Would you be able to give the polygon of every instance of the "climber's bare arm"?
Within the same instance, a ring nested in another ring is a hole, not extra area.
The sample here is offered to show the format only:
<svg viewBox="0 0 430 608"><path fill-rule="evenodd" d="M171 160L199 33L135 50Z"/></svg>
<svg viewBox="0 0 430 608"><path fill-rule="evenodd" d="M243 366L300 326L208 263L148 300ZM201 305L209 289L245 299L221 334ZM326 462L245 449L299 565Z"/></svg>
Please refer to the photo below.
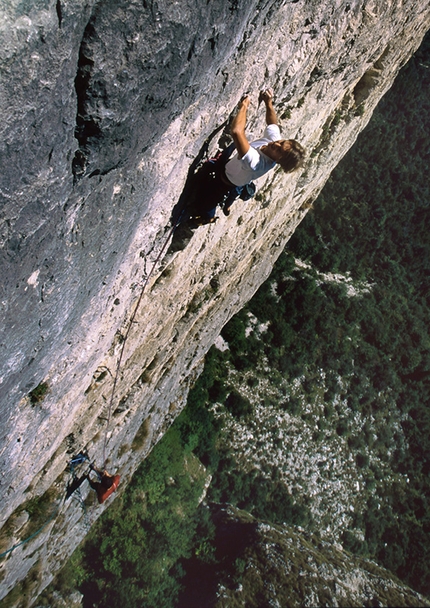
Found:
<svg viewBox="0 0 430 608"><path fill-rule="evenodd" d="M277 115L274 109L273 104L273 93L271 89L268 89L260 92L259 101L264 101L266 108L266 124L269 125L273 124L277 125L278 123Z"/></svg>
<svg viewBox="0 0 430 608"><path fill-rule="evenodd" d="M266 103L266 122L267 126L272 124L277 125L278 123L277 115L274 109L272 99L269 99Z"/></svg>
<svg viewBox="0 0 430 608"><path fill-rule="evenodd" d="M238 111L231 124L231 132L239 157L241 158L248 152L250 145L245 134L247 112L250 102L249 96L245 96L239 103L238 107Z"/></svg>

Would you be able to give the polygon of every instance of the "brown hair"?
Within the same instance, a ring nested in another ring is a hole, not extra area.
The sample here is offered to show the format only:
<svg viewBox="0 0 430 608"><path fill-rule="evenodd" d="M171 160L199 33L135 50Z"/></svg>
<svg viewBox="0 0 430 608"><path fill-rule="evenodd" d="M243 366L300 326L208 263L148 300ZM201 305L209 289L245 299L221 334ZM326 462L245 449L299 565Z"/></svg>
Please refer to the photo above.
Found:
<svg viewBox="0 0 430 608"><path fill-rule="evenodd" d="M294 171L303 166L306 152L302 145L295 140L288 140L290 145L289 149L284 151L282 156L280 160L278 161L284 172L290 173Z"/></svg>

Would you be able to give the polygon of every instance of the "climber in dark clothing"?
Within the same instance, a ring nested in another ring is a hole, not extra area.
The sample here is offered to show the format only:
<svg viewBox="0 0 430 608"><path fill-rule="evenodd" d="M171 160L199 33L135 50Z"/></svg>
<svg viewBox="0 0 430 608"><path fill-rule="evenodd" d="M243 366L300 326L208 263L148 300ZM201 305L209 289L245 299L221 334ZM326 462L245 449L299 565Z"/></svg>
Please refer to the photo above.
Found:
<svg viewBox="0 0 430 608"><path fill-rule="evenodd" d="M239 104L237 113L231 124L231 133L234 143L225 150L217 157L206 162L196 174L192 200L188 203L191 215L198 225L215 221L216 206L220 204L225 214L229 214L231 205L238 196L246 200L253 196L255 188L251 181L262 176L278 164L288 173L294 171L303 164L305 152L303 148L297 141L281 139L277 116L273 106L273 94L271 90L265 90L260 93L259 101L263 101L266 109L266 127L263 137L250 143L245 134L247 112L250 102L249 96L243 97ZM233 158L229 159L235 148L237 153Z"/></svg>
<svg viewBox="0 0 430 608"><path fill-rule="evenodd" d="M192 185L192 193L188 202L191 215L197 225L202 224L209 223L214 220L215 213L217 205L223 203L233 188L231 184L226 183L225 179L223 179L225 166L234 150L234 144L232 144L216 157L205 162L194 177Z"/></svg>

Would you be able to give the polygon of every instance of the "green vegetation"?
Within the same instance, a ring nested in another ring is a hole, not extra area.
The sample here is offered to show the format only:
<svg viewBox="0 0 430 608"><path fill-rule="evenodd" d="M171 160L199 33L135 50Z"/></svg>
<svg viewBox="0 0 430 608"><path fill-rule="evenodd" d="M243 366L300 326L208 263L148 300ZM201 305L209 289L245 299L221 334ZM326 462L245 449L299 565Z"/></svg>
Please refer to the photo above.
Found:
<svg viewBox="0 0 430 608"><path fill-rule="evenodd" d="M47 382L42 382L30 392L28 396L29 396L30 402L33 406L39 404L45 397L49 390L49 386Z"/></svg>
<svg viewBox="0 0 430 608"><path fill-rule="evenodd" d="M429 595L430 533L430 412L429 393L430 369L430 237L428 157L425 153L430 141L430 76L423 65L430 58L429 37L380 105L366 131L334 172L311 212L290 241L288 251L282 254L269 280L262 286L248 306L227 324L221 335L229 342L229 364L243 374L255 369L264 358L274 372L291 381L304 376L303 388L312 396L318 393L322 369L325 376L324 385L325 417L319 419L315 440L322 441L325 424L335 420L336 435L346 439L355 456L356 467L366 475L366 506L355 516L354 527L364 533L364 540L346 530L342 539L346 549L377 559L413 587ZM228 501L272 521L309 524L309 514L287 496L275 498L278 479L267 484L257 473L245 474L236 463L236 455L221 454L210 490L211 499ZM389 460L393 472L403 475L405 483L392 485L389 494L378 495L384 488L381 472L369 457L369 450L384 461ZM249 312L270 326L262 341L254 332L245 338ZM359 436L350 434L350 421L358 413L366 421ZM344 417L338 416L332 404L336 396L346 400L349 410ZM281 407L297 415L301 407L296 397L290 395ZM229 373L218 370L214 377L206 369L207 378L227 378ZM323 273L338 273L348 280L329 280ZM276 513L278 504L283 504L289 513ZM308 263L304 268L295 266L296 258ZM356 296L349 295L348 286L354 288ZM401 419L400 430L393 422ZM340 376L344 386L337 385Z"/></svg>
<svg viewBox="0 0 430 608"><path fill-rule="evenodd" d="M248 399L240 394L237 390L233 389L227 398L225 402L225 406L228 411L234 416L238 418L242 417L252 413L252 407Z"/></svg>
<svg viewBox="0 0 430 608"><path fill-rule="evenodd" d="M143 448L149 436L150 428L150 417L149 417L143 421L134 438L131 445L131 449L134 451L138 451L138 450Z"/></svg>
<svg viewBox="0 0 430 608"><path fill-rule="evenodd" d="M23 504L19 509L28 512L29 519L23 531L26 537L29 537L37 531L40 527L44 526L57 511L58 507L57 502L59 498L57 491L53 488L50 488L42 495L32 499Z"/></svg>
<svg viewBox="0 0 430 608"><path fill-rule="evenodd" d="M360 527L364 526L367 552L415 588L429 595L430 473L430 400L429 391L430 369L430 238L428 155L424 154L430 140L430 76L421 64L429 59L429 37L380 105L370 124L345 159L339 164L304 224L297 230L288 246L296 258L307 261L312 267L294 285L287 307L278 313L277 322L286 314L295 332L292 340L294 365L286 367L289 374L315 366L338 371L345 378L349 378L348 398L351 407L374 419L382 416L390 401L395 403L403 418L402 430L406 439L404 444L388 424L380 427L378 439L380 451L384 446L395 450L391 467L408 478L407 488L386 497L370 497ZM349 273L355 282L365 281L372 286L358 298L345 298L344 287L331 284L314 287L318 272ZM267 308L267 299L271 297L267 287L258 297L266 305L250 309L261 318ZM356 458L358 467L368 467L367 457L358 451ZM282 279L278 273L273 278L284 303ZM356 541L345 536L345 547L356 551Z"/></svg>
<svg viewBox="0 0 430 608"><path fill-rule="evenodd" d="M227 377L227 364L238 361L231 345L238 344L240 348L244 347L241 314L232 319L223 332L223 336L230 336L231 350L223 353L212 347L208 354L204 371L190 393L187 407L178 418L174 424L180 431L185 449L191 449L209 469L213 476L208 496L213 502L228 502L234 504L258 517L280 523L288 523L304 525L310 518L308 510L304 505L297 504L281 482L279 474L274 470L271 479L267 479L258 471L246 472L237 464L236 455L219 446L220 435L223 431L221 420L208 407L208 403L225 402L225 409L236 418L252 414L252 407L248 400L235 389L227 390L222 381Z"/></svg>
<svg viewBox="0 0 430 608"><path fill-rule="evenodd" d="M72 558L73 563L62 572L58 585L62 590L78 585L84 594L85 606L100 607L111 606L127 608L146 607L172 607L179 590L179 581L183 573L179 559L192 556L204 544L205 536L210 535L212 526L205 513L196 509L206 480L206 471L192 453L183 447L179 432L175 429L170 429L138 470L126 492L117 499L92 530L87 542ZM205 552L200 550L200 560L211 560L211 547ZM49 600L51 591L47 590L45 601Z"/></svg>
<svg viewBox="0 0 430 608"><path fill-rule="evenodd" d="M58 512L58 501L59 497L57 491L53 488L49 488L43 495L32 498L21 505L13 512L2 527L0 535L0 553L4 553L1 559L6 559L13 548L17 546L31 541L51 522ZM16 525L20 518L26 512L29 518L19 525L19 532L20 540L17 542L16 533Z"/></svg>
<svg viewBox="0 0 430 608"><path fill-rule="evenodd" d="M320 369L341 375L348 385L347 396L351 412L360 411L378 431L378 443L372 446L372 430L364 435L365 445L383 452L393 448L392 468L409 479L406 488L389 496L369 497L366 511L355 524L365 531L365 543L358 543L355 536L345 533L345 547L372 556L415 588L429 594L430 473L430 412L429 391L430 369L430 320L429 297L430 231L428 161L430 100L428 71L419 64L429 58L429 38L395 84L391 93L382 101L371 122L354 147L336 169L303 225L296 231L289 244L289 254L284 254L268 283L264 285L248 307L261 321L270 321L272 330L265 346L265 353L271 364L292 379L302 374L312 377ZM370 285L369 291L362 289L360 297L348 297L345 284L325 281L321 284L322 272L349 275L357 286ZM403 418L402 429L406 442L382 420L389 415L390 403L395 403ZM350 447L357 450L356 463L361 469L369 466L368 457L360 451L359 438L349 437ZM307 268L289 273L287 255L292 263L295 257L307 262ZM348 433L348 421L341 421L335 431L342 436Z"/></svg>
<svg viewBox="0 0 430 608"><path fill-rule="evenodd" d="M3 598L1 604L2 608L14 608L17 606L24 606L29 604L37 589L40 584L41 574L41 565L39 561L36 561L34 565L29 570L25 579L20 582Z"/></svg>

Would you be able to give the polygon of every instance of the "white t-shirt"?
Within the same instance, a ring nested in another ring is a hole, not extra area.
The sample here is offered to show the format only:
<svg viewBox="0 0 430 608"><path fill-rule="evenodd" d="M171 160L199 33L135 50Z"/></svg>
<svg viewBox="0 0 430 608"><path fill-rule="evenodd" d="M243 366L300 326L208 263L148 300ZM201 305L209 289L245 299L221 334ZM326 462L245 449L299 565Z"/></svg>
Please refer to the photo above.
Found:
<svg viewBox="0 0 430 608"><path fill-rule="evenodd" d="M240 159L237 155L226 164L225 173L229 181L237 186L243 186L251 181L260 177L276 166L276 163L258 149L273 141L277 141L281 139L281 133L278 125L272 124L266 127L262 138L254 141L250 143L250 148L246 154Z"/></svg>

